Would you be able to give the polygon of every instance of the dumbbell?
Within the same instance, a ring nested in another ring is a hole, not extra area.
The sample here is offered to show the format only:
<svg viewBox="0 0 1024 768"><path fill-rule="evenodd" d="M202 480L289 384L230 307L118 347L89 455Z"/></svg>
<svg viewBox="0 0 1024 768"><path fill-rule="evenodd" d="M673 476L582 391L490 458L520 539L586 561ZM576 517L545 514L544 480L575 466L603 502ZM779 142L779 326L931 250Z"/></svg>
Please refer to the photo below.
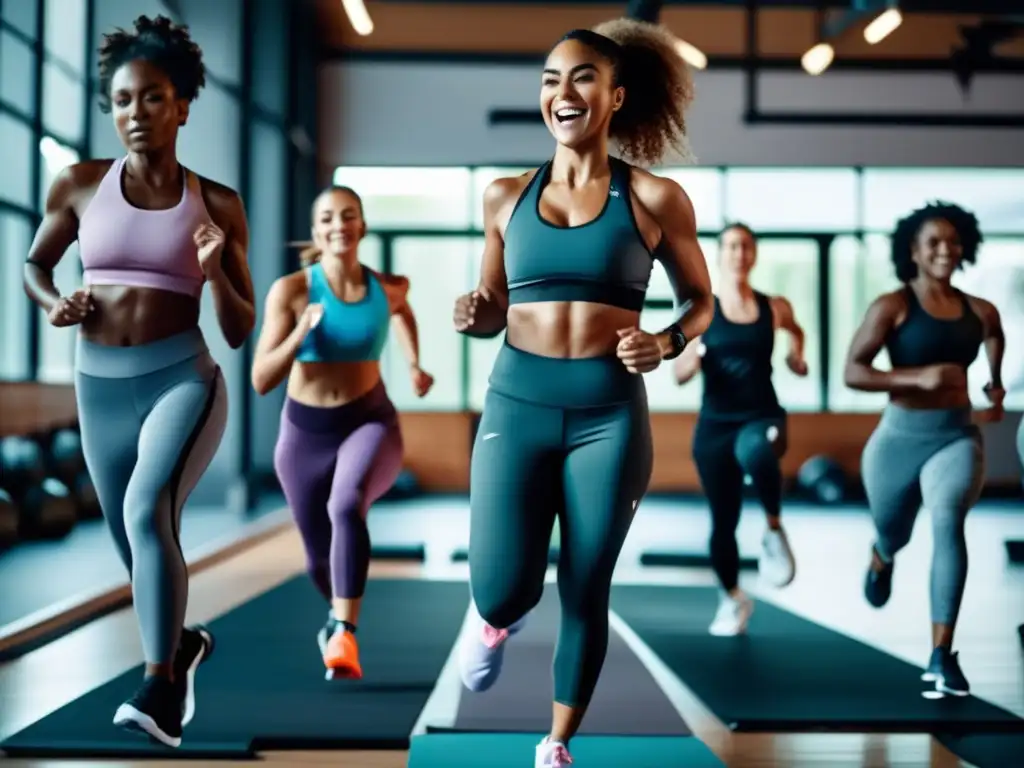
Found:
<svg viewBox="0 0 1024 768"><path fill-rule="evenodd" d="M2 470L3 484L20 510L19 536L26 538L59 538L68 534L77 522L77 511L75 501L66 485L56 478L48 475L42 441L26 436L5 437L0 445L0 466Z"/></svg>
<svg viewBox="0 0 1024 768"><path fill-rule="evenodd" d="M77 515L79 519L93 519L102 516L96 492L86 467L80 433L73 428L61 428L51 434L48 446L49 467L52 475L70 489L77 506Z"/></svg>
<svg viewBox="0 0 1024 768"><path fill-rule="evenodd" d="M18 543L20 526L20 510L9 493L0 487L0 551L6 550Z"/></svg>
<svg viewBox="0 0 1024 768"><path fill-rule="evenodd" d="M838 463L826 455L818 455L809 459L801 466L797 476L797 484L801 492L817 503L825 505L832 505L840 503L845 500L847 493L847 479L845 473Z"/></svg>

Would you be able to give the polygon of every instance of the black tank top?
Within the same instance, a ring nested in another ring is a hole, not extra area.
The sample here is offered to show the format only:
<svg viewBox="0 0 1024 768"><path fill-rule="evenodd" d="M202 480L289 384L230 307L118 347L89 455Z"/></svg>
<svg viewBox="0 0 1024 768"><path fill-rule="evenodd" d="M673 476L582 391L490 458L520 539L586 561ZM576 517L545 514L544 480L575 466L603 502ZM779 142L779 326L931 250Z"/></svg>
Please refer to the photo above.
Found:
<svg viewBox="0 0 1024 768"><path fill-rule="evenodd" d="M954 364L967 369L976 358L984 338L984 329L982 321L973 310L966 296L961 291L957 292L962 301L963 311L959 318L951 319L936 318L927 312L921 304L912 288L908 285L904 291L907 308L906 320L889 334L885 344L892 367L897 368L921 367L940 364Z"/></svg>
<svg viewBox="0 0 1024 768"><path fill-rule="evenodd" d="M717 295L715 299L715 312L711 324L699 340L705 348L701 366L703 377L703 401L700 417L719 420L738 421L779 416L784 412L779 403L772 381L772 357L774 349L774 327L772 309L768 297L756 291L754 295L758 309L757 319L751 323L733 323L724 316Z"/></svg>

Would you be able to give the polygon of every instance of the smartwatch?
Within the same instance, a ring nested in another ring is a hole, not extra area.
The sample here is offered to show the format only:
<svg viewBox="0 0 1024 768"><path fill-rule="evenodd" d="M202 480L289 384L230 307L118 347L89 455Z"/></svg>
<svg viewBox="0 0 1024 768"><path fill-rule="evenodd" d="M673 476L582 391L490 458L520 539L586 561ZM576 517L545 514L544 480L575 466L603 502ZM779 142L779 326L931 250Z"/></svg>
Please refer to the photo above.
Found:
<svg viewBox="0 0 1024 768"><path fill-rule="evenodd" d="M667 331L669 335L670 343L670 352L665 356L664 360L671 360L677 358L683 351L689 342L678 326L672 325Z"/></svg>

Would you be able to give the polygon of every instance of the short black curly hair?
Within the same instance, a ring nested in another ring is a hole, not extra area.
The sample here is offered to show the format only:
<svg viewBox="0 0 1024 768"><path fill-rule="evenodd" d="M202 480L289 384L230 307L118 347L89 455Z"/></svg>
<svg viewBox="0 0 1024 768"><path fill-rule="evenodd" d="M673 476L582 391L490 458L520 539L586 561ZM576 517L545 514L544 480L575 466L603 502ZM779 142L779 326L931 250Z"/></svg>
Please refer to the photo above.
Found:
<svg viewBox="0 0 1024 768"><path fill-rule="evenodd" d="M111 81L116 71L127 62L140 59L150 62L166 73L174 88L178 98L194 101L205 84L205 68L200 47L192 41L186 25L177 25L170 19L161 15L154 18L143 15L134 20L134 33L117 27L112 33L103 34L103 41L98 50L99 84L99 101L101 110L108 114L111 110Z"/></svg>
<svg viewBox="0 0 1024 768"><path fill-rule="evenodd" d="M905 284L917 276L917 266L913 260L912 253L914 242L924 225L930 221L943 220L949 223L957 232L962 250L960 268L965 263L975 264L979 247L983 240L977 217L972 213L950 202L938 200L929 203L899 220L891 237L891 259L895 269L896 277Z"/></svg>

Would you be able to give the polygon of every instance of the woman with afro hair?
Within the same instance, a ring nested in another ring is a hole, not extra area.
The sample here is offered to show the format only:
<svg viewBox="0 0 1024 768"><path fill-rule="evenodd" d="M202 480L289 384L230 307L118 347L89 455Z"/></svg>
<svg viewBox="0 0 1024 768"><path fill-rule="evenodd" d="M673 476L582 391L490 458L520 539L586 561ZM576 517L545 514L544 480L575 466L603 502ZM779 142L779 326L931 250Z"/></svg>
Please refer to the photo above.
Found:
<svg viewBox="0 0 1024 768"><path fill-rule="evenodd" d="M472 690L484 691L498 678L504 645L542 596L553 522L558 519L562 538L557 584L562 610L554 667L553 727L534 752L537 768L569 765L569 741L579 728L601 672L608 642L610 585L616 561L652 472L652 442L643 375L680 354L687 343L707 330L714 308L707 265L699 245L692 202L679 185L608 154L613 141L624 158L644 166L657 165L672 149L679 157L688 155L685 113L693 97L692 77L665 28L637 21L618 20L567 33L549 53L539 80L541 113L556 144L552 159L533 172L494 181L484 193L485 245L477 290L456 300L455 329L470 336L491 337L506 330L505 342L495 362L471 460L469 565L473 608L458 650L463 683ZM655 259L661 262L674 289L678 318L666 328L650 332L639 329L639 320Z"/></svg>
<svg viewBox="0 0 1024 768"><path fill-rule="evenodd" d="M99 96L102 109L112 114L114 127L127 152L121 158L84 161L65 168L52 183L25 268L25 289L55 327L79 326L75 363L75 390L85 459L117 550L129 573L146 665L140 687L114 714L114 724L148 734L152 739L175 748L195 711L194 676L198 665L212 653L213 639L204 627L184 628L189 579L179 540L180 514L184 503L216 453L227 422L227 394L224 379L199 329L201 294L207 285L221 330L230 347L238 349L254 327L254 296L247 261L248 236L246 216L238 193L182 167L175 152L178 135L206 79L201 51L184 28L163 17L138 17L131 32L120 28L105 36L99 51ZM76 239L80 247L85 286L64 293L54 284L53 270Z"/></svg>
<svg viewBox="0 0 1024 768"><path fill-rule="evenodd" d="M889 393L889 402L863 450L861 472L876 533L864 586L866 601L880 609L890 598L895 556L909 541L918 511L924 505L931 514L934 546L930 577L933 652L922 680L935 686L928 696L967 696L970 687L951 647L967 576L966 515L979 498L984 480L984 450L978 422L1001 420L1004 395L1001 372L1005 342L999 313L991 302L963 293L952 285L953 274L965 263L974 263L982 237L975 216L955 205L938 201L915 211L899 222L891 239L893 265L903 287L874 300L850 345L845 372L846 385L858 390ZM984 345L991 373L985 391L992 407L974 413L968 393L967 370ZM873 363L883 346L887 350L892 370L879 370Z"/></svg>

